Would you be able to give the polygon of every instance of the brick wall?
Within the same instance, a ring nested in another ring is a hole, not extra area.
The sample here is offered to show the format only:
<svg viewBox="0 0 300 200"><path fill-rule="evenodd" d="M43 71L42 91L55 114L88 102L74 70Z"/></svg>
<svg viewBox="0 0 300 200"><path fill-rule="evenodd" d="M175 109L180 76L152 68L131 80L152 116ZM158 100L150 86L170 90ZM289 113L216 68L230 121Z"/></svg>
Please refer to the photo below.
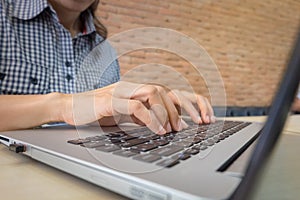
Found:
<svg viewBox="0 0 300 200"><path fill-rule="evenodd" d="M160 27L172 29L184 34L193 39L207 51L218 68L225 85L227 100L226 105L245 106L265 106L269 105L288 58L299 23L300 17L300 0L287 0L283 1L275 0L155 0L102 0L96 14L108 28L109 36L113 36L124 31L140 27ZM189 60L185 60L180 54L156 48L147 48L129 52L119 58L122 74L129 80L139 82L158 82L173 88L184 89L190 84L194 90L210 98L211 87L217 87L213 84L216 74L211 73L212 63L197 63L201 71L201 75L192 65ZM168 36L154 38L158 44L170 39L173 44L180 47L181 52L193 54L193 50L185 46L181 40L172 40ZM123 39L129 47L142 38L129 37ZM213 101L216 105L225 103L221 101ZM113 44L117 46L120 39ZM214 97L218 96L217 92Z"/></svg>

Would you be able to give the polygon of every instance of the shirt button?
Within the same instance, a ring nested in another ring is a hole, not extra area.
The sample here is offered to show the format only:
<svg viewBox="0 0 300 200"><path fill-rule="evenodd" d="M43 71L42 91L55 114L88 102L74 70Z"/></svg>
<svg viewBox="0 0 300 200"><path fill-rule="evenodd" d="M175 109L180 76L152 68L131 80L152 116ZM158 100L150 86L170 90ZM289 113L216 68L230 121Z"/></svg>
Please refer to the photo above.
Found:
<svg viewBox="0 0 300 200"><path fill-rule="evenodd" d="M38 83L38 79L36 78L30 77L30 83L34 84L35 85L39 84Z"/></svg>
<svg viewBox="0 0 300 200"><path fill-rule="evenodd" d="M0 74L0 80L2 80L3 81L6 75L7 74L1 73Z"/></svg>
<svg viewBox="0 0 300 200"><path fill-rule="evenodd" d="M67 67L71 67L72 65L73 64L69 61L66 61L65 64Z"/></svg>
<svg viewBox="0 0 300 200"><path fill-rule="evenodd" d="M69 81L73 79L73 78L69 73L66 77L67 80Z"/></svg>

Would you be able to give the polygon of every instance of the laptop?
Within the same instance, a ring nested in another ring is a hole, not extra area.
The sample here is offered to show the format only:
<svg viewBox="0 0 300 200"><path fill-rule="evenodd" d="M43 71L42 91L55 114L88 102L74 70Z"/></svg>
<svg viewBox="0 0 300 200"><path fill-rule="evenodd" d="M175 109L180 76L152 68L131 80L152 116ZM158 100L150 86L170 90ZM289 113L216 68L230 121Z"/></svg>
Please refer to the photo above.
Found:
<svg viewBox="0 0 300 200"><path fill-rule="evenodd" d="M205 125L196 125L188 121L189 127L179 132L172 132L162 136L155 135L148 128L130 125L102 128L91 125L75 127L65 125L52 126L36 129L4 132L0 132L0 141L11 149L70 174L107 189L133 199L161 200L166 199L244 199L248 196L259 170L273 148L281 132L299 83L300 63L300 40L298 39L295 49L272 105L266 124L246 122L229 121L222 119L213 124ZM246 167L236 171L229 171L231 164L255 141L257 143Z"/></svg>

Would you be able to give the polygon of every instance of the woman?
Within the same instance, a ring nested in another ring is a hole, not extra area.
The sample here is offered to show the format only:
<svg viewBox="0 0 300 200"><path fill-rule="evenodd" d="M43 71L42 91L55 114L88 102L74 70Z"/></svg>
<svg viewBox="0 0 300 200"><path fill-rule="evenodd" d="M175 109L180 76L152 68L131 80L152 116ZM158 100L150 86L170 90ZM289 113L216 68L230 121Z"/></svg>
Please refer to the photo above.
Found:
<svg viewBox="0 0 300 200"><path fill-rule="evenodd" d="M98 4L99 0L37 0L27 1L17 0L13 1L3 0L0 5L0 23L1 28L0 43L1 51L0 64L0 84L1 88L0 103L1 118L0 123L0 131L30 128L51 122L65 122L72 125L80 125L90 123L98 120L101 125L112 125L130 120L145 125L158 134L163 134L172 130L180 130L186 126L185 122L181 119L175 106L179 105L187 111L195 123L209 123L214 121L213 111L207 99L199 95L169 91L159 85L142 85L130 83L119 82L119 67L116 59L105 69L95 67L92 71L102 70L101 78L90 73L86 73L91 77L85 78L86 84L83 89L79 83L81 71L85 70L82 64L89 53L96 47L100 47L98 60L99 64L114 57L114 52L106 40L107 33L105 28L94 16L94 12ZM201 112L192 106L196 102Z"/></svg>

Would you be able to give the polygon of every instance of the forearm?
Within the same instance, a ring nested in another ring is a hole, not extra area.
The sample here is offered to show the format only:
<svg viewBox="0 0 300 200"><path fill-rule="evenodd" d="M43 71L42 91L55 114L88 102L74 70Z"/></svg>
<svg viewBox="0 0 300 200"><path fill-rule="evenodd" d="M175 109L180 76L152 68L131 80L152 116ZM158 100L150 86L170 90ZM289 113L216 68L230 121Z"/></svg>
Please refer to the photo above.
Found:
<svg viewBox="0 0 300 200"><path fill-rule="evenodd" d="M62 113L64 103L63 102L63 94L57 93L52 93L45 95L0 95L0 131L23 129L34 127L42 124L51 122L62 121Z"/></svg>

